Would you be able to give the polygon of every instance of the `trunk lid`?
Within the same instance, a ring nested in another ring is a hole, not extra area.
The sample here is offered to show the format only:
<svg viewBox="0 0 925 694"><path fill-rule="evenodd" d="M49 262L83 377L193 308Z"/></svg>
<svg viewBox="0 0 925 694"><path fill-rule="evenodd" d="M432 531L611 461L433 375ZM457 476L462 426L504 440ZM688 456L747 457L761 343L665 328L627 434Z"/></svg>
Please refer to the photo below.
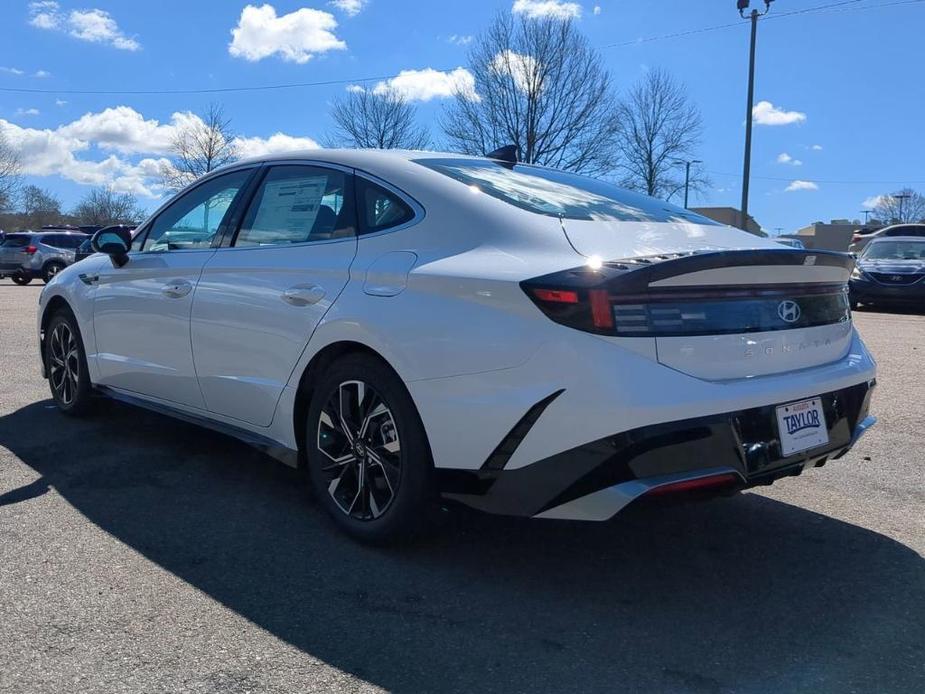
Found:
<svg viewBox="0 0 925 694"><path fill-rule="evenodd" d="M572 233L572 221L565 221L569 239L580 253L600 257L587 266L531 280L523 284L536 303L569 301L568 307L544 309L551 318L557 310L571 326L620 339L654 338L658 362L701 379L720 380L759 376L807 368L841 359L851 346L852 332L846 282L855 263L850 254L789 248L727 227L643 223L644 232L635 234L618 224L608 233L592 234L589 226ZM588 311L582 314L582 303L587 301Z"/></svg>

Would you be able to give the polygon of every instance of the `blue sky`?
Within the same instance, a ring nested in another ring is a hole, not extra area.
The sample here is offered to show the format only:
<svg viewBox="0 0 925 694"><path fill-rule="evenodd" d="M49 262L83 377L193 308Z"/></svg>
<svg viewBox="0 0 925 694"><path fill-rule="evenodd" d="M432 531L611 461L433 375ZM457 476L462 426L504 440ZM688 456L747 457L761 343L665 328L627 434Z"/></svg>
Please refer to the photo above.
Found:
<svg viewBox="0 0 925 694"><path fill-rule="evenodd" d="M714 184L695 204L739 206L749 24L738 19L733 0L575 0L470 0L463 2L380 0L275 0L271 3L216 0L138 2L126 0L4 0L0 9L0 88L51 90L50 94L0 91L0 126L22 153L29 181L55 191L69 207L92 185L107 183L138 194L144 207L153 207L159 195L155 173L173 128L214 101L222 103L249 154L312 143L331 130L327 107L346 85L216 94L65 94L64 90L181 90L386 77L408 71L400 85L418 103L421 122L434 126L452 86L465 83L469 37L477 36L498 12L552 12L572 16L601 53L619 88L627 88L649 69L662 66L685 84L706 125L699 155ZM756 102L762 102L754 132L750 211L767 230L789 232L815 220L858 216L866 201L906 185L925 191L925 89L921 88L925 2L913 0L775 0L769 19L759 26ZM733 26L668 38L658 37L726 24ZM827 10L783 15L825 5L837 5Z"/></svg>

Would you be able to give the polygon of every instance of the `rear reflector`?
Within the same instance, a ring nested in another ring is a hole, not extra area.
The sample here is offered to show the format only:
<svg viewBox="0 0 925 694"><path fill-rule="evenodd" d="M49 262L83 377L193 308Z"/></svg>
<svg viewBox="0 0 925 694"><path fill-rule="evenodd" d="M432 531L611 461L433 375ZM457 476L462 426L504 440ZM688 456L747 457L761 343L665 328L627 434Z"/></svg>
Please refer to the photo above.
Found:
<svg viewBox="0 0 925 694"><path fill-rule="evenodd" d="M648 496L659 495L663 495L731 486L739 481L739 477L732 473L725 473L671 483L656 487L647 492Z"/></svg>
<svg viewBox="0 0 925 694"><path fill-rule="evenodd" d="M31 255L36 253L37 251L37 247L33 245L29 245L24 248L24 252L27 254Z"/></svg>
<svg viewBox="0 0 925 694"><path fill-rule="evenodd" d="M533 290L533 293L536 298L542 301L558 303L562 303L577 304L579 300L578 295L576 291L538 288Z"/></svg>
<svg viewBox="0 0 925 694"><path fill-rule="evenodd" d="M612 329L614 326L614 317L608 290L596 289L589 290L589 298L592 316L592 320L595 327L601 329Z"/></svg>

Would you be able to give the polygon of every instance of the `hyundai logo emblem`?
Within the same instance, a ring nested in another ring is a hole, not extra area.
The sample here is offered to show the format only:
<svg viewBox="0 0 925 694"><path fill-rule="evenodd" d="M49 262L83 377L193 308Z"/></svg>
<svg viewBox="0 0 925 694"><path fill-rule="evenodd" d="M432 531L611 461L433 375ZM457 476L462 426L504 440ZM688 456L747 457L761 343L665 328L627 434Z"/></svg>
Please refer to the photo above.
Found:
<svg viewBox="0 0 925 694"><path fill-rule="evenodd" d="M783 300L778 306L777 312L780 318L785 322L790 323L794 323L798 321L801 315L801 310L799 305L793 300Z"/></svg>

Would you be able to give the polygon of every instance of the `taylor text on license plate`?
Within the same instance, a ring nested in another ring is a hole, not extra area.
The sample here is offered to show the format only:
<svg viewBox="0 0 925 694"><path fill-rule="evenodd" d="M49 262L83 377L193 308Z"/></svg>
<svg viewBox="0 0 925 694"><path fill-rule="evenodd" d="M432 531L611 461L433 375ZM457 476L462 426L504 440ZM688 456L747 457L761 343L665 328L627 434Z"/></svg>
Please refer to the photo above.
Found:
<svg viewBox="0 0 925 694"><path fill-rule="evenodd" d="M828 443L828 432L823 408L820 398L810 399L779 406L776 409L782 452L785 457L804 450Z"/></svg>

